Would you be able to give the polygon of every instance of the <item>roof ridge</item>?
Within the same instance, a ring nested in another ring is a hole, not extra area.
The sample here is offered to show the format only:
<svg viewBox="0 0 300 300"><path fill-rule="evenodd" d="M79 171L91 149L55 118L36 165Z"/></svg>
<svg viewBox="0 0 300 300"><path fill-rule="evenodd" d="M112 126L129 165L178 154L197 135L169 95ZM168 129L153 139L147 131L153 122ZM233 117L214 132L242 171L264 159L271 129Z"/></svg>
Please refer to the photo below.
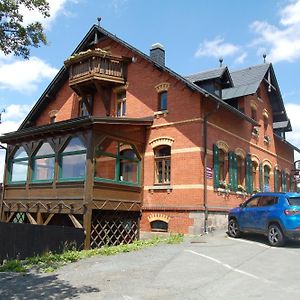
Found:
<svg viewBox="0 0 300 300"><path fill-rule="evenodd" d="M260 64L251 66L241 69L233 70L234 71L229 71L231 75L231 73L234 73L247 70L254 68L260 67L261 66L268 65L269 68L271 64L272 63L264 63Z"/></svg>
<svg viewBox="0 0 300 300"><path fill-rule="evenodd" d="M222 67L220 67L214 68L199 72L187 75L184 75L184 77L188 77L201 74L217 70L222 69L226 70L224 69L228 68L227 69L229 68L226 66Z"/></svg>

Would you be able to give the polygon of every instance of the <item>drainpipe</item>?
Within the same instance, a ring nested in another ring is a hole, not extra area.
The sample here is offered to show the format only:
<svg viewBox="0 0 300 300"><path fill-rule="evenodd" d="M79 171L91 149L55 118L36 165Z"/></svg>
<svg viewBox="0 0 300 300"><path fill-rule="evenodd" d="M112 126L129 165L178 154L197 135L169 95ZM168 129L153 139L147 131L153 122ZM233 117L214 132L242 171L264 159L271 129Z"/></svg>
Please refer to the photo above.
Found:
<svg viewBox="0 0 300 300"><path fill-rule="evenodd" d="M207 128L208 118L219 110L220 104L218 101L216 108L208 113L204 116L203 130L204 146L204 233L208 233L208 214L207 195L207 178L206 174L207 164ZM206 94L205 97L208 98L208 94Z"/></svg>

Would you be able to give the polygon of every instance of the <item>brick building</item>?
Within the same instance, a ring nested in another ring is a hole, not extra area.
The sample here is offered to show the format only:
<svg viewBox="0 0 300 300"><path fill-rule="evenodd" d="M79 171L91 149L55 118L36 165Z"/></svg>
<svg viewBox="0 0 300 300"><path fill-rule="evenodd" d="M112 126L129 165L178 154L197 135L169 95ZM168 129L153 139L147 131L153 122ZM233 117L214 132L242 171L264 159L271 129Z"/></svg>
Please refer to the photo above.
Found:
<svg viewBox="0 0 300 300"><path fill-rule="evenodd" d="M160 44L152 45L149 57L99 26L93 26L44 92L17 131L2 135L0 141L8 144L1 205L3 222L29 222L34 224L73 226L86 229L85 247L97 247L109 243L129 242L138 237L140 231L162 231L198 234L204 231L225 226L227 210L238 204L257 190L293 190L295 186L292 174L294 149L299 150L285 140L285 132L293 130L286 114L280 91L272 65L268 63L233 72L224 67L184 77L165 67L165 51Z"/></svg>

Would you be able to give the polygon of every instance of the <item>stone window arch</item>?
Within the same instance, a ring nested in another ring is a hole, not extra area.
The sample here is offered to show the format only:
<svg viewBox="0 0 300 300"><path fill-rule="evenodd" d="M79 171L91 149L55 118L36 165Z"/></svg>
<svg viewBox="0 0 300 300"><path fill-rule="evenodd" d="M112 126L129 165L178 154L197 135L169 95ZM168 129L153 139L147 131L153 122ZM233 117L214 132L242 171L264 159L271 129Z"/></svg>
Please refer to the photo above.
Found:
<svg viewBox="0 0 300 300"><path fill-rule="evenodd" d="M169 216L162 214L158 213L154 213L149 216L148 219L150 223L151 229L151 231L158 232L168 232L168 225L170 218Z"/></svg>
<svg viewBox="0 0 300 300"><path fill-rule="evenodd" d="M174 138L169 137L165 136L167 137L159 137L151 140L149 143L151 145L152 149L153 149L159 146L166 145L171 147L174 141Z"/></svg>

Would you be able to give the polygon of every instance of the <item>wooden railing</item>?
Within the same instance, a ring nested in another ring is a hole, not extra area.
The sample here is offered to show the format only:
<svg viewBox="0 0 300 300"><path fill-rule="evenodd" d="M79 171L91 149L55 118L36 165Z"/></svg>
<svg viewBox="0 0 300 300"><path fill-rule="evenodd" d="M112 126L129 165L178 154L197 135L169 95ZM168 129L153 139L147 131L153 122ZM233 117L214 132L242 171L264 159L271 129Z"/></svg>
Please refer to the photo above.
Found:
<svg viewBox="0 0 300 300"><path fill-rule="evenodd" d="M127 62L123 61L122 58L114 57L109 56L109 57L94 55L90 54L90 55L83 57L79 60L78 58L71 59L64 64L69 68L69 75L70 85L91 79L95 79L120 83L126 83L127 67Z"/></svg>

